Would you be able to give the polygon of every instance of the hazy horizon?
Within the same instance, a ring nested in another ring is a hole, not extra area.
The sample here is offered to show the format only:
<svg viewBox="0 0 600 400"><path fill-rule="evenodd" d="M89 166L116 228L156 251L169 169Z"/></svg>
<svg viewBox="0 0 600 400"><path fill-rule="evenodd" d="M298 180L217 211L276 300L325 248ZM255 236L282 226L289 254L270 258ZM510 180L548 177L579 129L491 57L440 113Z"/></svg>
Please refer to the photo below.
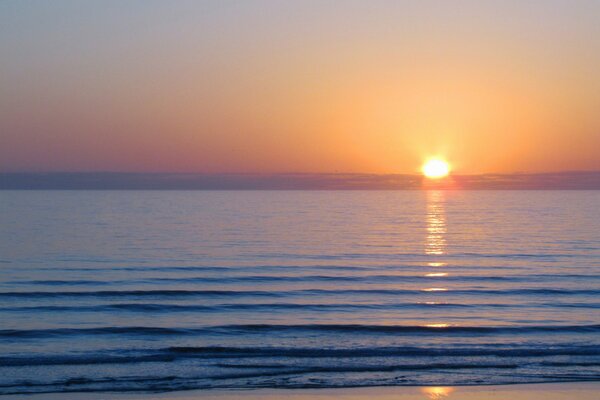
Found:
<svg viewBox="0 0 600 400"><path fill-rule="evenodd" d="M440 180L430 180L418 174L322 173L285 173L273 174L233 173L212 174L192 173L127 173L123 172L55 173L0 173L0 190L36 189L129 190L396 190L445 189L482 190L511 190L526 189L549 190L557 189L580 190L600 190L600 171L570 171L557 173L533 173L453 175Z"/></svg>

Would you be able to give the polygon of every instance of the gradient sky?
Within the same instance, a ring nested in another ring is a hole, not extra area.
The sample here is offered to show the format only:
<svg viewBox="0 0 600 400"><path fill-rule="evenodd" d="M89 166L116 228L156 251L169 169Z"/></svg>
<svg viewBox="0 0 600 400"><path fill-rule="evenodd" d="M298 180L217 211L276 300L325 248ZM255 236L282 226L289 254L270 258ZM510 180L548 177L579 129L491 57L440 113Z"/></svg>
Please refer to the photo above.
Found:
<svg viewBox="0 0 600 400"><path fill-rule="evenodd" d="M0 2L0 171L257 172L329 172L414 173L427 156L447 157L456 172L470 174L600 169L600 1L306 1L79 1L45 1L7 0Z"/></svg>

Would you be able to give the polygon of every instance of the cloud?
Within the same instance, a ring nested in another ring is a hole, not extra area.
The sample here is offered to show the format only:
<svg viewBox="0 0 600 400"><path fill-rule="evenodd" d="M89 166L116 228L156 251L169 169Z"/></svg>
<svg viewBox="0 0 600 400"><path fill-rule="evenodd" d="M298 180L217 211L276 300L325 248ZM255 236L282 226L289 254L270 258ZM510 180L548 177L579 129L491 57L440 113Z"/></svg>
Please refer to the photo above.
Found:
<svg viewBox="0 0 600 400"><path fill-rule="evenodd" d="M135 173L0 173L0 190L236 190L369 190L452 189L475 190L600 190L600 171L529 174L525 173L508 174L460 175L437 181L427 180L419 175L393 174L210 174Z"/></svg>

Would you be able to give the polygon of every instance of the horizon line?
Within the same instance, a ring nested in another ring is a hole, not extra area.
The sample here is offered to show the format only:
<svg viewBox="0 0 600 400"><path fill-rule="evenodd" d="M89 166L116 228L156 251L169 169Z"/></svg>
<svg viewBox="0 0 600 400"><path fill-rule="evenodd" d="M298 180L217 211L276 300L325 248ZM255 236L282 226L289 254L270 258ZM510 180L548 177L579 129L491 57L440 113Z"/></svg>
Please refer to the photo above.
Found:
<svg viewBox="0 0 600 400"><path fill-rule="evenodd" d="M245 190L403 190L434 189L491 190L600 190L600 171L562 171L558 172L530 173L525 172L511 173L453 174L441 179L429 179L417 174L333 173L191 173L169 172L0 172L0 190Z"/></svg>
<svg viewBox="0 0 600 400"><path fill-rule="evenodd" d="M350 171L325 171L321 172L299 171L275 172L254 172L232 171L217 172L203 171L148 171L114 170L78 170L74 171L66 170L54 170L50 171L30 170L10 170L8 171L0 171L0 175L33 174L41 175L46 174L148 174L163 175L167 174L190 175L399 175L422 176L421 172L372 172ZM600 173L600 169L595 170L585 169L564 169L566 170L544 171L523 171L501 172L483 172L479 173L457 172L451 172L449 176L469 176L492 175L535 175L539 174L592 173Z"/></svg>

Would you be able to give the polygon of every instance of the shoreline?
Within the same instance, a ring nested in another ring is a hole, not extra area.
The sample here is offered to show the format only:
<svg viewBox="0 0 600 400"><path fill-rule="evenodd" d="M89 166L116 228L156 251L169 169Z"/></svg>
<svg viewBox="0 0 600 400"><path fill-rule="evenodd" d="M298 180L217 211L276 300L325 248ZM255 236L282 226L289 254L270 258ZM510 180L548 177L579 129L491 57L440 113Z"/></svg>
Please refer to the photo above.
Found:
<svg viewBox="0 0 600 400"><path fill-rule="evenodd" d="M1 399L22 399L73 400L77 399L88 400L147 400L191 400L195 399L212 400L256 400L265 399L272 400L284 398L291 400L329 400L333 399L352 400L365 400L375 398L385 400L420 400L427 399L496 400L509 398L513 400L565 400L569 399L588 400L596 400L600 391L600 382L558 382L550 383L492 385L454 386L385 386L342 388L261 389L220 389L179 391L158 393L130 392L103 392L99 393L87 392L55 393L0 395Z"/></svg>

